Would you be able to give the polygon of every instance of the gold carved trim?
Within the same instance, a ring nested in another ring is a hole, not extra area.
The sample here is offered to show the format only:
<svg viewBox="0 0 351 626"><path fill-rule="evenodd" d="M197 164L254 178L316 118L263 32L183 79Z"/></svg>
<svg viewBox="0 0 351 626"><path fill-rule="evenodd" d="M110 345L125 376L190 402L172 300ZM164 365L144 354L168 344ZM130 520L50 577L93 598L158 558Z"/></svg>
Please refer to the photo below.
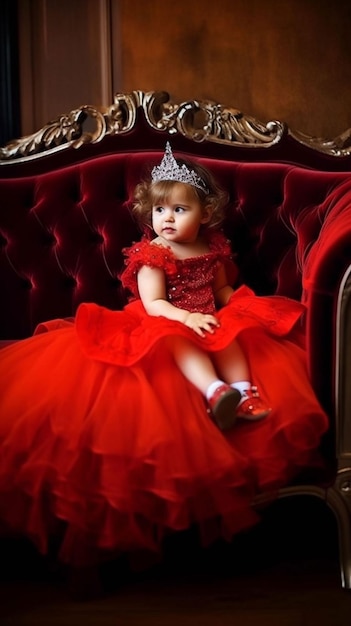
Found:
<svg viewBox="0 0 351 626"><path fill-rule="evenodd" d="M289 128L289 133L295 140L304 145L323 153L338 157L350 156L351 152L351 128L350 128L331 140L307 135L299 131L294 131Z"/></svg>
<svg viewBox="0 0 351 626"><path fill-rule="evenodd" d="M286 131L299 142L321 152L337 156L349 155L351 147L351 129L334 140L317 139L300 133L290 131L284 123L274 120L264 124L234 108L210 101L191 100L178 104L170 101L168 92L152 92L134 91L128 94L116 94L112 106L96 108L90 105L84 105L50 122L33 134L10 141L5 146L0 148L0 165L36 159L48 154L70 148L78 149L81 145L100 142L106 136L120 135L131 131L136 123L138 111L142 110L146 120L153 129L171 134L179 133L194 141L200 142L204 140L227 145L245 146L250 148L269 147L278 143Z"/></svg>

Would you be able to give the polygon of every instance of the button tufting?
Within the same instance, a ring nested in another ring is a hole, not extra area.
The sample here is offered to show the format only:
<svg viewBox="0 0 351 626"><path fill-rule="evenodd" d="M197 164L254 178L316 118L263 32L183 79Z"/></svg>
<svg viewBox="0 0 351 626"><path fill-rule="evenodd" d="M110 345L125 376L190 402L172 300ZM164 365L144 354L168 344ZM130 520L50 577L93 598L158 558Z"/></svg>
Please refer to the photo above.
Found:
<svg viewBox="0 0 351 626"><path fill-rule="evenodd" d="M71 289L75 289L76 288L78 283L77 279L73 276L65 276L64 281L65 284L67 288Z"/></svg>
<svg viewBox="0 0 351 626"><path fill-rule="evenodd" d="M57 239L55 235L53 233L47 232L45 238L46 242L49 246L53 246L57 244Z"/></svg>
<svg viewBox="0 0 351 626"><path fill-rule="evenodd" d="M24 289L28 290L32 290L34 287L34 283L28 278L23 277L22 279L21 277L21 284Z"/></svg>
<svg viewBox="0 0 351 626"><path fill-rule="evenodd" d="M91 238L94 243L99 244L103 244L105 241L103 235L97 231L95 231L91 234Z"/></svg>

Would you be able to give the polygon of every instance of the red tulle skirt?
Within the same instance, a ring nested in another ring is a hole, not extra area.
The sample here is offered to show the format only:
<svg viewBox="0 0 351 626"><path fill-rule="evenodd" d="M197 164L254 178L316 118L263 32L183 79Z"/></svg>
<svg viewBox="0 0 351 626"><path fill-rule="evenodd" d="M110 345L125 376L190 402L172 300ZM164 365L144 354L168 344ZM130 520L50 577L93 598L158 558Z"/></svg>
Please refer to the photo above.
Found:
<svg viewBox="0 0 351 626"><path fill-rule="evenodd" d="M122 311L113 312L93 304L82 304L74 321L57 320L40 325L34 336L3 349L0 354L0 520L6 527L31 537L43 553L47 550L50 538L59 528L62 535L60 558L74 564L82 564L96 553L159 552L166 534L196 526L204 544L221 537L227 539L258 521L251 502L257 493L284 485L304 467L318 462L317 449L329 423L313 392L307 375L304 350L295 339L297 321L301 313L300 305L283 298L258 298L243 288L220 313L221 329L204 340L180 323L147 316L140 302L131 303ZM222 349L237 337L248 358L252 380L272 410L268 417L257 423L242 422L224 434L209 418L204 397L175 367L165 337L184 335L211 352Z"/></svg>

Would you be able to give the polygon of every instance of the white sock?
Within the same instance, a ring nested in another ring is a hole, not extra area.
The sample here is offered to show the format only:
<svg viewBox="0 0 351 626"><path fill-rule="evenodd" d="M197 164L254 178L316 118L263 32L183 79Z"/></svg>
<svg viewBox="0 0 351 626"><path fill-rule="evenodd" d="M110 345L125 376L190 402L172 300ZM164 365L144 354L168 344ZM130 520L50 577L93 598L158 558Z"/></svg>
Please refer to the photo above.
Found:
<svg viewBox="0 0 351 626"><path fill-rule="evenodd" d="M218 388L224 384L225 384L224 381L220 380L216 380L210 384L206 392L206 396L208 400L210 399L216 390Z"/></svg>
<svg viewBox="0 0 351 626"><path fill-rule="evenodd" d="M230 386L237 390L241 393L242 397L239 403L240 404L243 402L246 397L245 391L252 388L251 387L252 385L250 381L236 381L238 382L231 383L231 385Z"/></svg>

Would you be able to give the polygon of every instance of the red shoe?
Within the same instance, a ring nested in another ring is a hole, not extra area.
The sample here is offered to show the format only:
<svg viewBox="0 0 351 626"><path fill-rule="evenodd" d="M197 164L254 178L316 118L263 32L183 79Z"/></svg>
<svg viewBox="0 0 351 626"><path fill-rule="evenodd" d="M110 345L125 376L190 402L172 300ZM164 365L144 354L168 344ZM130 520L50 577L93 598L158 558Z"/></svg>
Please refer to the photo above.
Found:
<svg viewBox="0 0 351 626"><path fill-rule="evenodd" d="M261 399L257 391L257 387L252 386L251 389L245 391L242 397L245 398L240 404L237 408L236 413L237 419L243 419L251 421L259 420L267 416L270 412L271 408L267 407Z"/></svg>
<svg viewBox="0 0 351 626"><path fill-rule="evenodd" d="M208 401L210 410L213 418L221 430L228 430L235 424L237 416L236 414L236 410L241 398L240 392L229 385L225 383L218 387Z"/></svg>

